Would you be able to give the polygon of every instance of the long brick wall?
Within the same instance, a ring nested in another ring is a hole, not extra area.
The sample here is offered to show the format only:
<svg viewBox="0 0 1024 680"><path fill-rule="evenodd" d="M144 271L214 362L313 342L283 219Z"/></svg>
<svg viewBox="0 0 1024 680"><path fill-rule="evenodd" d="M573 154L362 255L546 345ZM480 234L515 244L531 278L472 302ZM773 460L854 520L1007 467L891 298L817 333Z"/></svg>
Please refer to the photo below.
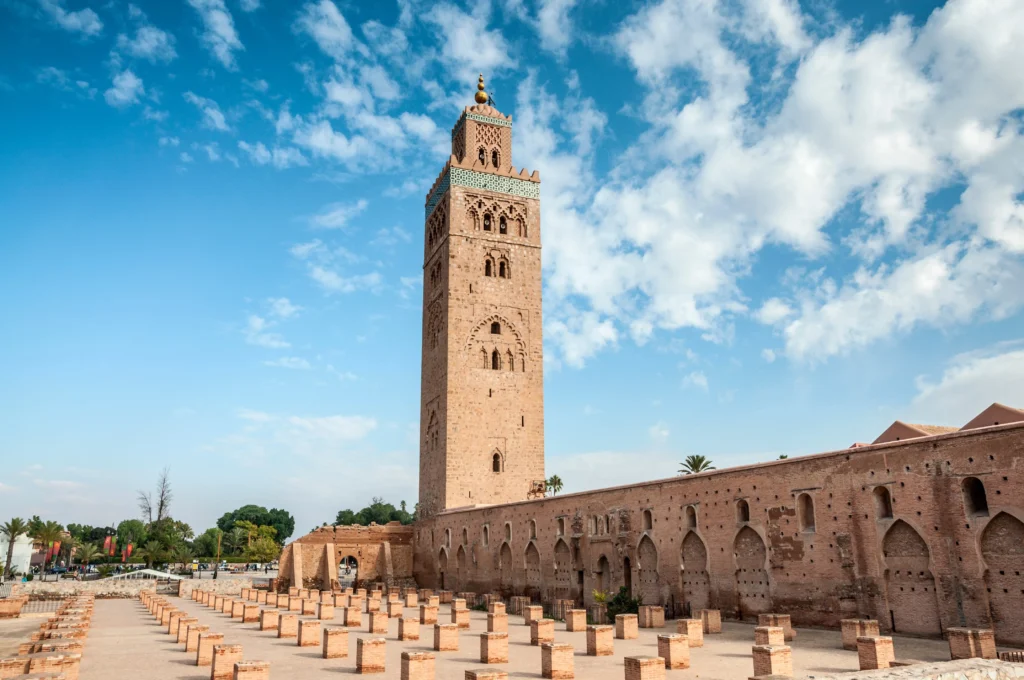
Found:
<svg viewBox="0 0 1024 680"><path fill-rule="evenodd" d="M841 618L877 618L883 631L936 636L951 626L993 627L1001 643L1024 644L1024 424L1015 424L863 447L628 486L501 505L450 510L416 525L414 574L420 586L451 590L527 594L543 600L567 598L590 605L594 589L613 592L626 584L648 604L663 604L677 614L711 607L729 617L751 619L761 612L789 612L795 625L838 625Z"/></svg>

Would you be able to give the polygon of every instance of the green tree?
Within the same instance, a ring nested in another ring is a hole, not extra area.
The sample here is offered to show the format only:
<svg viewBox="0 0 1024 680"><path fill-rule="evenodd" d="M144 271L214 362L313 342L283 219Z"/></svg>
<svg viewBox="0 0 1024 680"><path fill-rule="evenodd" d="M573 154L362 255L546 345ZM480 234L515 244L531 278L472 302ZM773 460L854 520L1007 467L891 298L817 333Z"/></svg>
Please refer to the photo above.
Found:
<svg viewBox="0 0 1024 680"><path fill-rule="evenodd" d="M271 562L279 557L281 550L280 546L271 538L263 536L255 538L244 552L246 559L250 561L262 563Z"/></svg>
<svg viewBox="0 0 1024 680"><path fill-rule="evenodd" d="M228 554L236 555L241 553L248 543L248 534L244 529L236 527L230 531L225 533L222 542L223 549Z"/></svg>
<svg viewBox="0 0 1024 680"><path fill-rule="evenodd" d="M48 521L36 524L36 530L29 534L35 542L43 544L44 549L48 548L50 544L62 541L63 537L63 527L55 521ZM47 564L44 560L43 569L46 569ZM34 519L39 519L35 516Z"/></svg>
<svg viewBox="0 0 1024 680"><path fill-rule="evenodd" d="M693 474L716 469L712 464L711 460L702 455L688 455L682 464L678 474Z"/></svg>
<svg viewBox="0 0 1024 680"><path fill-rule="evenodd" d="M240 530L245 532L246 536L246 547L250 547L259 527L254 523L249 521L241 520L239 521L235 521L233 530Z"/></svg>
<svg viewBox="0 0 1024 680"><path fill-rule="evenodd" d="M14 547L17 539L21 536L28 534L30 530L29 523L19 517L15 517L0 526L0 533L7 537L8 543L8 547L5 565L3 573L9 576L11 575L11 565L13 558Z"/></svg>
<svg viewBox="0 0 1024 680"><path fill-rule="evenodd" d="M152 568L154 564L161 561L165 553L163 547L159 541L154 540L150 540L138 550L139 557L145 562L148 568Z"/></svg>
<svg viewBox="0 0 1024 680"><path fill-rule="evenodd" d="M191 549L186 545L182 544L174 548L174 549L171 553L171 561L176 564L186 565L192 562L194 555Z"/></svg>
<svg viewBox="0 0 1024 680"><path fill-rule="evenodd" d="M557 495L557 493L561 491L563 487L563 483L558 475L553 475L545 481L547 488L552 491L553 495Z"/></svg>
<svg viewBox="0 0 1024 680"><path fill-rule="evenodd" d="M130 543L136 546L142 546L148 539L148 533L146 529L146 525L141 521L136 519L129 519L123 521L118 524L116 530L117 542L119 546L126 546Z"/></svg>
<svg viewBox="0 0 1024 680"><path fill-rule="evenodd" d="M223 536L223 532L218 528L213 527L207 530L193 541L193 548L197 555L204 557L215 557L217 554L218 539Z"/></svg>
<svg viewBox="0 0 1024 680"><path fill-rule="evenodd" d="M275 528L277 540L283 544L294 533L295 523L294 517L284 509L280 509L272 508L268 513L268 521L260 522L261 525L273 526Z"/></svg>
<svg viewBox="0 0 1024 680"><path fill-rule="evenodd" d="M217 526L221 531L228 532L234 528L236 522L243 521L249 522L257 526L274 526L279 541L285 541L294 533L294 519L291 514L284 510L275 508L268 511L265 507L250 504L224 514L217 522Z"/></svg>
<svg viewBox="0 0 1024 680"><path fill-rule="evenodd" d="M411 524L414 520L413 516L404 509L404 501L400 510L391 504L385 502L380 498L374 497L371 504L357 512L346 509L338 512L334 524L339 526L356 525L368 526L371 522L383 525L393 521L397 521L405 525Z"/></svg>
<svg viewBox="0 0 1024 680"><path fill-rule="evenodd" d="M788 455L786 454L780 454L778 458L779 460L783 460L788 459Z"/></svg>
<svg viewBox="0 0 1024 680"><path fill-rule="evenodd" d="M89 564L101 556L101 551L93 544L89 543L85 543L76 551L75 556L81 565L88 567Z"/></svg>

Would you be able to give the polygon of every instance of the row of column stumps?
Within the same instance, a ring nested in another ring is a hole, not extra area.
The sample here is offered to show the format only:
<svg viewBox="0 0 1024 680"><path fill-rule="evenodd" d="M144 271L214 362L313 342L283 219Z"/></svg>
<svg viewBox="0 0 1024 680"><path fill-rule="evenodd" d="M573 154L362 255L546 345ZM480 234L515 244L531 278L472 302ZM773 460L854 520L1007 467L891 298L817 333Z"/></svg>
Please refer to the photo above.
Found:
<svg viewBox="0 0 1024 680"><path fill-rule="evenodd" d="M261 630L277 630L279 637L297 637L299 646L321 646L324 659L348 656L348 628L360 627L363 608L369 614L368 633L386 634L388 618L398 618L398 641L420 640L420 625L434 625L434 652L458 651L459 630L469 628L469 606L478 600L474 593L404 589L384 593L379 586L372 590L317 591L291 588L288 595L243 588L242 597L246 600L317 617L316 621L297 622L298 614L285 614L265 609L254 618L246 619L246 608L217 601L221 596L207 594L215 608L231 607L231 613L247 622L259 620ZM543 678L573 678L572 645L554 643L554 619L545 619L542 606L533 605L527 597L511 596L507 609L499 596L487 594L480 599L487 605L487 632L479 634L481 664L508 663L508 611L522 615L524 625L530 626L532 645L541 647ZM658 635L658 657L627 657L626 680L658 680L667 669L689 668L689 649L703 646L703 635L721 633L721 611L699 610L697 619L677 619L675 635ZM639 628L661 628L665 626L664 607L641 605L638 614L617 614L614 625L587 623L588 610L573 608L572 600L555 600L552 614L564 620L567 632L587 632L587 656L611 656L614 652L614 639L637 639ZM752 650L754 678L792 677L792 652L787 643L796 637L788 614L759 614ZM841 622L842 648L857 650L861 670L883 669L917 662L895 660L892 648L892 638L879 635L878 621L851 618ZM951 658L996 658L994 636L991 630L953 628L948 630ZM382 672L385 638L358 639L357 672ZM433 677L434 655L429 653L402 653L403 680L410 676L422 680ZM342 612L341 628L325 628L320 636L320 621L334 620L336 609ZM450 623L439 623L439 604L450 603ZM419 619L406 616L404 609L419 605ZM488 670L481 677L501 677ZM376 670L379 657L382 670Z"/></svg>
<svg viewBox="0 0 1024 680"><path fill-rule="evenodd" d="M90 630L95 601L95 597L91 595L76 595L62 600L54 614L41 623L37 632L31 634L28 641L19 644L16 656L0 658L0 678L11 678L30 677L34 680L77 680L86 639Z"/></svg>

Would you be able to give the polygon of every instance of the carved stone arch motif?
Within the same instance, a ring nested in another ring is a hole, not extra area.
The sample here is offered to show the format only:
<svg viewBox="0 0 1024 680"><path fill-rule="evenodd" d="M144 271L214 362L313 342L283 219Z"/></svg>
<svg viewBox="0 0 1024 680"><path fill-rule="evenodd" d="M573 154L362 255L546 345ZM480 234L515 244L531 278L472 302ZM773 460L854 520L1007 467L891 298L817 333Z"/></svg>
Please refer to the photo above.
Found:
<svg viewBox="0 0 1024 680"><path fill-rule="evenodd" d="M484 318L473 328L465 345L466 349L471 349L479 343L491 343L491 325L496 322L500 324L503 342L516 348L516 352L525 352L526 344L522 335L515 325L503 315L495 313Z"/></svg>
<svg viewBox="0 0 1024 680"><path fill-rule="evenodd" d="M923 635L937 635L941 630L935 581L930 568L930 549L921 534L905 520L897 519L889 528L883 539L882 551L885 562L886 590L891 622L895 631Z"/></svg>
<svg viewBox="0 0 1024 680"><path fill-rule="evenodd" d="M443 303L439 300L435 300L429 306L427 316L427 339L431 348L436 348L440 341L445 325L445 312Z"/></svg>

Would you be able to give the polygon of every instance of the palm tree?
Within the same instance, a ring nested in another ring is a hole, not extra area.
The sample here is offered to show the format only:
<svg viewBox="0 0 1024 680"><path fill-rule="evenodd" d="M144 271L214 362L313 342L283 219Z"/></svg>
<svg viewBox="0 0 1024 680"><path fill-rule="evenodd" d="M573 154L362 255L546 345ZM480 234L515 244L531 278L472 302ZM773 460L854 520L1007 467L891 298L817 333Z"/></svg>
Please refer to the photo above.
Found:
<svg viewBox="0 0 1024 680"><path fill-rule="evenodd" d="M557 495L558 492L562 490L563 485L562 481L558 475L552 475L546 482L547 487L552 491L553 495Z"/></svg>
<svg viewBox="0 0 1024 680"><path fill-rule="evenodd" d="M679 474L693 474L716 469L712 464L711 460L702 455L689 455L681 465L681 469L679 470Z"/></svg>
<svg viewBox="0 0 1024 680"><path fill-rule="evenodd" d="M38 526L35 531L30 534L34 541L41 544L45 550L50 547L50 544L61 541L63 537L63 529L60 524L54 521L47 521ZM44 559L43 569L44 573L46 569L46 562Z"/></svg>
<svg viewBox="0 0 1024 680"><path fill-rule="evenodd" d="M159 561L162 558L163 552L161 544L157 541L149 541L139 550L139 555L145 562L148 568L152 568L154 563Z"/></svg>
<svg viewBox="0 0 1024 680"><path fill-rule="evenodd" d="M241 552L244 547L248 544L248 532L242 528L236 527L226 533L223 538L223 543L230 554L237 554Z"/></svg>
<svg viewBox="0 0 1024 680"><path fill-rule="evenodd" d="M21 536L29 533L29 526L27 522L18 516L0 525L0 533L6 536L9 544L3 574L11 575L11 567L15 542Z"/></svg>
<svg viewBox="0 0 1024 680"><path fill-rule="evenodd" d="M194 556L192 550L188 548L188 546L181 544L173 549L171 556L172 562L176 564L181 563L183 567L192 562Z"/></svg>
<svg viewBox="0 0 1024 680"><path fill-rule="evenodd" d="M67 559L66 565L70 566L74 552L80 546L80 542L72 536L64 536L61 541L60 555L66 555Z"/></svg>
<svg viewBox="0 0 1024 680"><path fill-rule="evenodd" d="M94 544L88 543L84 543L77 551L75 555L83 567L88 567L89 564L102 555L100 551Z"/></svg>

